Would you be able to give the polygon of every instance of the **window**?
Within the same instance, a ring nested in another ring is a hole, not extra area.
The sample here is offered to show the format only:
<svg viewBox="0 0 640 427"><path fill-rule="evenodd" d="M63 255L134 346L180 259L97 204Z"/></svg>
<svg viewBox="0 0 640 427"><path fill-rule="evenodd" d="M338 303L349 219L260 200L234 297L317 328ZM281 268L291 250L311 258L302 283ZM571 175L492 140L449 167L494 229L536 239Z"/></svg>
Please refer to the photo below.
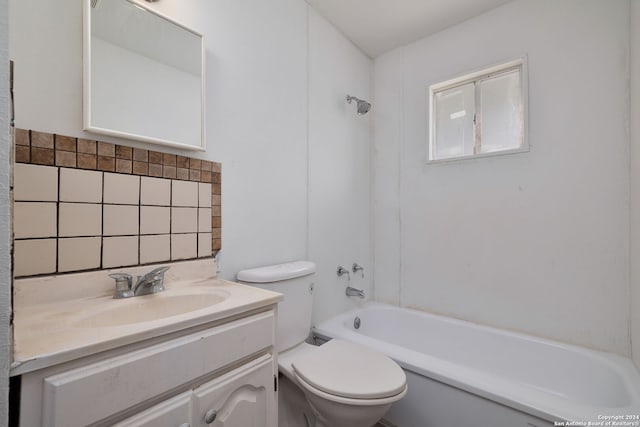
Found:
<svg viewBox="0 0 640 427"><path fill-rule="evenodd" d="M455 79L434 85L429 87L430 114L429 161L438 161L526 151L528 149L525 136L526 98L525 61L522 59L503 64Z"/></svg>

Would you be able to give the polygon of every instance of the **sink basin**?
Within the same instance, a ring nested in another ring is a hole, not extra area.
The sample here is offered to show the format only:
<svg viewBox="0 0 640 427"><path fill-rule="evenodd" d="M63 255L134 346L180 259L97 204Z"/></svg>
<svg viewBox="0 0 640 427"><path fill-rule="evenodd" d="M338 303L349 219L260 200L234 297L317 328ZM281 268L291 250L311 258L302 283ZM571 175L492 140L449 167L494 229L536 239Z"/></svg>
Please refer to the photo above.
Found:
<svg viewBox="0 0 640 427"><path fill-rule="evenodd" d="M214 293L168 295L162 293L110 301L109 307L88 315L78 321L77 326L82 327L104 327L117 326L152 321L183 314L210 307L227 299L229 294L225 292L216 292Z"/></svg>

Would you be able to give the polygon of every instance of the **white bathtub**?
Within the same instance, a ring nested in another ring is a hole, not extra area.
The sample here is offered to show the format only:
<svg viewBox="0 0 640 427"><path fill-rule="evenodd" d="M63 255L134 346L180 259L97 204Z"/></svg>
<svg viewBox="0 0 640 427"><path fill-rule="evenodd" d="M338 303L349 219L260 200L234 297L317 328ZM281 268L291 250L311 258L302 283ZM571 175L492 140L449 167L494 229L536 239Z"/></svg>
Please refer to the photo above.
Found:
<svg viewBox="0 0 640 427"><path fill-rule="evenodd" d="M387 418L402 427L459 426L532 426L555 425L586 425L590 422L624 421L628 423L607 425L640 426L640 376L629 359L610 354L431 314L377 303L369 303L362 308L335 317L317 326L314 331L321 335L362 343L386 354L402 366L407 373L409 385L408 397L393 407ZM360 329L353 328L355 317L360 317Z"/></svg>

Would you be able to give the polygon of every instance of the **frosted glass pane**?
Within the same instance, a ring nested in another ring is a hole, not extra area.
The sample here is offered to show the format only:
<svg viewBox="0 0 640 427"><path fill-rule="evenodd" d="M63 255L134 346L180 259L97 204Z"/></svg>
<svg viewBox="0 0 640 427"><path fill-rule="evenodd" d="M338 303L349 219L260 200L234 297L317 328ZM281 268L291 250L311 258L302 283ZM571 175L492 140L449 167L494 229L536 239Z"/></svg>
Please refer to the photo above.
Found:
<svg viewBox="0 0 640 427"><path fill-rule="evenodd" d="M473 122L474 114L474 83L464 85L436 93L434 104L435 110L435 143L433 149L433 159L437 159L473 155L474 135L474 126Z"/></svg>
<svg viewBox="0 0 640 427"><path fill-rule="evenodd" d="M481 153L486 153L519 148L522 143L523 128L521 111L522 105L520 75L519 70L480 82L481 100Z"/></svg>

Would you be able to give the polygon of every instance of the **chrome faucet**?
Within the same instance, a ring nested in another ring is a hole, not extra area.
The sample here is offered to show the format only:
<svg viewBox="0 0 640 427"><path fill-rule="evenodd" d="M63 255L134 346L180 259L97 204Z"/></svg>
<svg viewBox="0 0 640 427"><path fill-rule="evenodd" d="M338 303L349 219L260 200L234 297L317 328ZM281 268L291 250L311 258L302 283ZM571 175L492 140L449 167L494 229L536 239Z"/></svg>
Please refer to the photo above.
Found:
<svg viewBox="0 0 640 427"><path fill-rule="evenodd" d="M340 277L346 274L348 278L349 282L350 280L350 274L348 270L341 266L338 266L337 271L337 275Z"/></svg>
<svg viewBox="0 0 640 427"><path fill-rule="evenodd" d="M164 266L155 269L142 276L138 276L137 281L135 286L132 286L132 276L125 273L118 273L110 274L109 277L113 278L116 282L116 291L114 295L115 299L127 298L137 296L152 294L160 292L164 290L164 273L169 270L169 266Z"/></svg>
<svg viewBox="0 0 640 427"><path fill-rule="evenodd" d="M164 273L171 268L167 266L160 267L153 270L143 276L138 276L137 282L133 289L134 296L137 296L151 294L163 291Z"/></svg>
<svg viewBox="0 0 640 427"><path fill-rule="evenodd" d="M365 298L365 295L363 290L357 289L350 286L346 288L346 290L345 294L348 296L356 296L360 298Z"/></svg>

